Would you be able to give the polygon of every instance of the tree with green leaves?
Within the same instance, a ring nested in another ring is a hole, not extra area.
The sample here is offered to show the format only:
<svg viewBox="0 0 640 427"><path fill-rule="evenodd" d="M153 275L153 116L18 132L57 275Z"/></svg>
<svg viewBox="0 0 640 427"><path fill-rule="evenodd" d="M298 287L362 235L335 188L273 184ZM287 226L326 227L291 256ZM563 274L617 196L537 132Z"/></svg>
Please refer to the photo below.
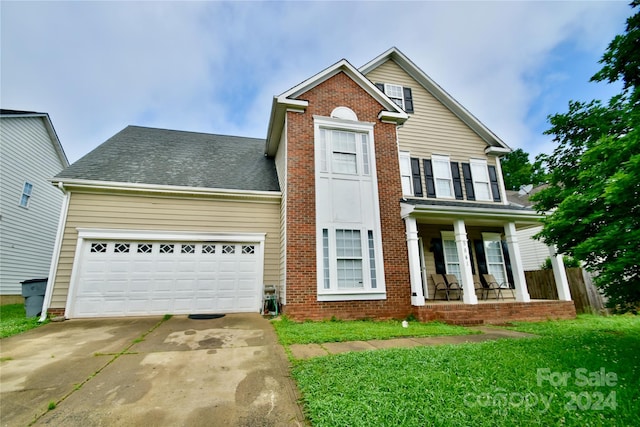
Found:
<svg viewBox="0 0 640 427"><path fill-rule="evenodd" d="M610 83L622 81L624 89L606 103L596 100L587 103L570 101L568 113L549 116L551 127L546 133L554 136L557 146L551 155L544 157L549 173L549 186L532 197L537 211L552 212L543 220L544 228L537 236L549 244L556 245L558 251L581 260L587 269L595 273L595 282L609 299L609 305L620 311L637 311L640 306L640 129L640 33L640 12L627 19L626 32L613 38L600 62L604 67L590 79L597 82L606 81ZM635 0L630 4L634 9L640 5L640 0Z"/></svg>
<svg viewBox="0 0 640 427"><path fill-rule="evenodd" d="M535 186L545 182L547 178L546 173L542 165L542 161L537 159L532 165L529 160L529 154L519 148L504 156L500 161L506 189L511 190L519 190L521 186L531 184Z"/></svg>

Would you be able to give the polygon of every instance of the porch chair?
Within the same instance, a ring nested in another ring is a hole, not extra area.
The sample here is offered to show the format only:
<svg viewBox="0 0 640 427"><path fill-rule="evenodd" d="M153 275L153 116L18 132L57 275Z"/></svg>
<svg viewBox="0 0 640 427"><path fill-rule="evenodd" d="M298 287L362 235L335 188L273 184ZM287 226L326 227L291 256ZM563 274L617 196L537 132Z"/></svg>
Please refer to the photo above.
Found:
<svg viewBox="0 0 640 427"><path fill-rule="evenodd" d="M276 316L278 315L279 304L279 300L278 291L275 285L264 285L263 290L263 299L261 311L261 315L268 315L270 314Z"/></svg>
<svg viewBox="0 0 640 427"><path fill-rule="evenodd" d="M460 300L461 288L454 276L452 275L454 280L449 283L443 274L431 274L431 276L435 286L434 295L434 299L438 299L436 297L438 292L441 291L445 293L446 299L448 302L450 299L450 291L459 291L458 299Z"/></svg>
<svg viewBox="0 0 640 427"><path fill-rule="evenodd" d="M501 295L504 300L501 288L495 280L495 278L491 281L487 281L487 279L481 281L480 276L474 275L474 285L476 286L476 290L481 290L481 300L489 300L489 293L493 292L497 300ZM489 276L494 277L491 275L483 275L484 277Z"/></svg>
<svg viewBox="0 0 640 427"><path fill-rule="evenodd" d="M458 291L458 300L462 299L463 288L462 285L454 274L446 274L445 277L449 287L449 291Z"/></svg>
<svg viewBox="0 0 640 427"><path fill-rule="evenodd" d="M492 274L482 274L483 281L482 279L482 285L486 292L487 299L488 299L488 295L491 290L496 294L496 299L500 299L501 296L504 301L504 295L502 294L502 290L505 286L509 288L509 283L499 283Z"/></svg>

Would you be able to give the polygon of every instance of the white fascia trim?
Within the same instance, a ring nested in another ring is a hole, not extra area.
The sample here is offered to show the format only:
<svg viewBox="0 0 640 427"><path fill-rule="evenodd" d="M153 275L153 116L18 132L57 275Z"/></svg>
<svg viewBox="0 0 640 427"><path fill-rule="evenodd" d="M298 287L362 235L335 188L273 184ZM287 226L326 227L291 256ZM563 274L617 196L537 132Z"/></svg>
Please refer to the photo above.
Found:
<svg viewBox="0 0 640 427"><path fill-rule="evenodd" d="M330 292L332 293L317 293L317 301L323 302L328 301L342 301L365 300L387 300L386 292L372 292L368 291L364 292L344 292L340 293L335 291Z"/></svg>
<svg viewBox="0 0 640 427"><path fill-rule="evenodd" d="M51 302L60 255L66 221L71 194L64 191L63 185L59 185L60 188L64 193L63 202L61 208L59 220L50 267L47 285L40 318L38 322L44 322L47 317L47 311Z"/></svg>
<svg viewBox="0 0 640 427"><path fill-rule="evenodd" d="M421 213L431 213L445 215L450 215L465 218L465 217L495 219L510 219L516 221L527 221L536 222L540 225L539 221L545 217L545 215L531 212L506 211L503 209L482 208L474 207L443 206L427 205L413 205L401 203L401 211L407 215L418 215Z"/></svg>
<svg viewBox="0 0 640 427"><path fill-rule="evenodd" d="M196 187L150 184L131 183L76 179L65 179L55 180L50 180L54 184L63 184L68 190L77 187L105 190L123 190L147 192L158 193L169 193L193 195L205 195L225 197L252 198L280 199L282 194L280 191L265 191L243 190L218 188Z"/></svg>
<svg viewBox="0 0 640 427"><path fill-rule="evenodd" d="M266 237L266 233L218 232L214 233L200 232L170 231L122 229L77 228L79 239L129 240L168 241L212 241L235 242L258 242L263 243Z"/></svg>

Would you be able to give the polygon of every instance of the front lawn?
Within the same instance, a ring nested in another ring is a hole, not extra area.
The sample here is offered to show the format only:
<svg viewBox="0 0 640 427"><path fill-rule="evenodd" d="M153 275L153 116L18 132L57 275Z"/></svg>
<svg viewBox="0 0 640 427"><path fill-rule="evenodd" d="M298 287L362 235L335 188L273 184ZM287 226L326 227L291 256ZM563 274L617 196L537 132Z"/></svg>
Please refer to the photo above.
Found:
<svg viewBox="0 0 640 427"><path fill-rule="evenodd" d="M39 317L33 317L27 318L24 306L23 304L8 304L6 305L0 305L0 338L3 338L18 334L37 327L41 324L38 321Z"/></svg>
<svg viewBox="0 0 640 427"><path fill-rule="evenodd" d="M423 323L417 322L408 322L408 327L404 328L401 321L394 320L384 321L372 321L368 320L356 321L349 321L331 320L319 322L294 322L284 317L272 322L283 345L350 341L398 338L403 337L421 337L474 334L479 332L462 327L450 325L438 322Z"/></svg>
<svg viewBox="0 0 640 427"><path fill-rule="evenodd" d="M518 324L515 329L542 335L531 339L490 341L481 343L346 353L296 362L292 371L301 391L306 414L314 426L348 425L353 426L447 426L458 425L491 426L569 425L576 426L637 426L640 406L640 316L595 317L582 315L576 320Z"/></svg>

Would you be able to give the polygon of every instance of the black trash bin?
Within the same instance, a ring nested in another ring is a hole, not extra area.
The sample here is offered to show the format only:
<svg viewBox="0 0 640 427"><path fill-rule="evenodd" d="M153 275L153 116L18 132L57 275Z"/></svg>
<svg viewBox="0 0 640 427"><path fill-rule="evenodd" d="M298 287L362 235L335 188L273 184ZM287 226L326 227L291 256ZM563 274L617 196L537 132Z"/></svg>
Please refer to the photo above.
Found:
<svg viewBox="0 0 640 427"><path fill-rule="evenodd" d="M41 315L48 277L43 279L32 279L21 282L22 286L22 295L25 299L25 309L27 317L33 317Z"/></svg>

